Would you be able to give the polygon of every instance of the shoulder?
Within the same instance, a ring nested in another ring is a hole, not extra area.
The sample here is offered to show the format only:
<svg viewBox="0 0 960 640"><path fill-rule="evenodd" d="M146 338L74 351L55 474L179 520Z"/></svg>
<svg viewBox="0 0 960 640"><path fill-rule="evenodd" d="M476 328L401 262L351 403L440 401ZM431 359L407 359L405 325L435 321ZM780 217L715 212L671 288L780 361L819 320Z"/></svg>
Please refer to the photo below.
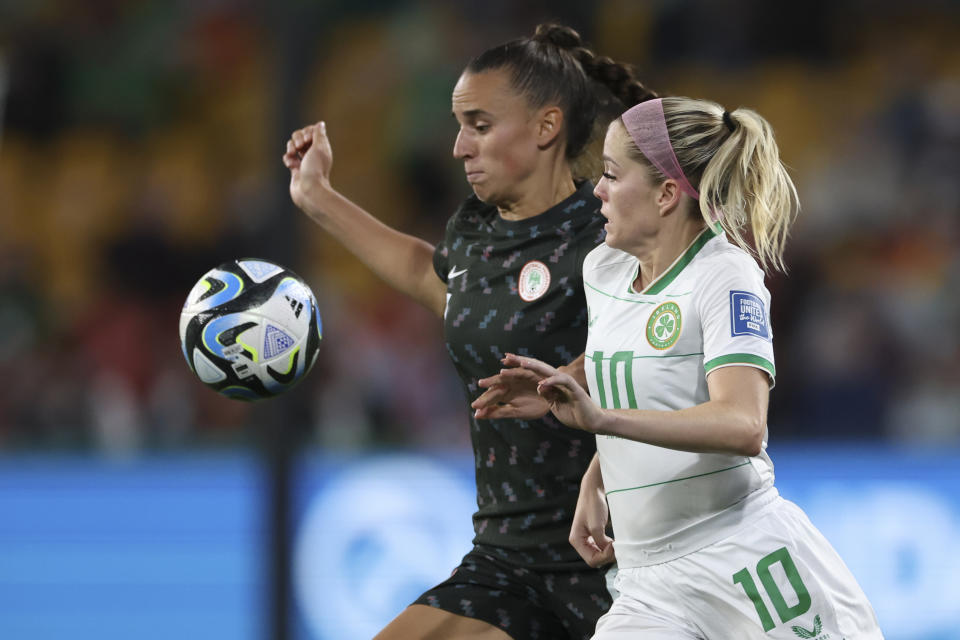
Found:
<svg viewBox="0 0 960 640"><path fill-rule="evenodd" d="M734 304L739 300L751 300L764 307L770 303L770 295L765 283L765 274L751 255L739 247L731 243L723 236L719 236L707 245L701 260L696 261L696 267L691 274L693 295L702 312L706 313L708 309L726 309L728 304Z"/></svg>
<svg viewBox="0 0 960 640"><path fill-rule="evenodd" d="M740 247L728 241L724 235L718 235L706 244L695 262L693 271L694 281L703 285L732 280L746 280L763 282L764 274L754 258Z"/></svg>
<svg viewBox="0 0 960 640"><path fill-rule="evenodd" d="M628 266L632 266L635 260L630 254L610 247L605 242L601 242L586 255L583 267L585 276L589 274L600 274Z"/></svg>

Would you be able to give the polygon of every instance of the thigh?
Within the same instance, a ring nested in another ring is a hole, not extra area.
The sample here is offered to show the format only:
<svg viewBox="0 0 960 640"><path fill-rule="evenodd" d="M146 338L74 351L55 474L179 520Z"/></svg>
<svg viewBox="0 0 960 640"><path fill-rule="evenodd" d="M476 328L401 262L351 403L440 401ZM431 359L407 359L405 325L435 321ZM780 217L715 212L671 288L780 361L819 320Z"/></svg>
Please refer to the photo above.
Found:
<svg viewBox="0 0 960 640"><path fill-rule="evenodd" d="M605 591L602 572L574 572L542 573L495 556L486 550L474 548L450 578L421 595L414 604L423 605L464 617L481 621L499 629L515 640L586 640L592 635L597 619L609 607L609 600L604 600Z"/></svg>
<svg viewBox="0 0 960 640"><path fill-rule="evenodd" d="M414 604L408 607L375 636L373 640L510 640L510 636L503 631L483 621L459 615L443 610L424 605Z"/></svg>
<svg viewBox="0 0 960 640"><path fill-rule="evenodd" d="M734 536L668 564L693 621L708 639L730 637L793 640L797 638L882 638L873 610L856 581L833 548L794 504L784 501L765 514L752 526Z"/></svg>
<svg viewBox="0 0 960 640"><path fill-rule="evenodd" d="M681 612L664 605L658 599L646 597L646 593L655 590L669 594L669 590L662 590L663 585L658 584L657 576L641 569L631 569L622 572L617 581L617 587L620 593L608 612L599 619L595 633L591 640L702 640L697 630L685 620ZM639 592L633 587L639 583L644 583L644 588ZM643 596L643 600L635 596Z"/></svg>

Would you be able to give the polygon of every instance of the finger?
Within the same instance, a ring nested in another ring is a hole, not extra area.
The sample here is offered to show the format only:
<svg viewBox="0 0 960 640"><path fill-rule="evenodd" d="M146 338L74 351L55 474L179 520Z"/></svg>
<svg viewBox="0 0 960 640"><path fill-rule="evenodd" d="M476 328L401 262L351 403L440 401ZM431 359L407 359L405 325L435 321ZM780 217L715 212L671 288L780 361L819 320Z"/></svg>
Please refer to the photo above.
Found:
<svg viewBox="0 0 960 640"><path fill-rule="evenodd" d="M510 414L515 410L505 405L491 404L476 409L474 416L478 419L502 419L512 417L516 417Z"/></svg>
<svg viewBox="0 0 960 640"><path fill-rule="evenodd" d="M613 540L609 538L604 534L603 539L607 541L604 545L598 545L593 536L588 537L582 545L581 557L592 567L598 567L609 564L615 560L615 553L613 544Z"/></svg>
<svg viewBox="0 0 960 640"><path fill-rule="evenodd" d="M482 419L497 419L520 418L526 419L530 417L531 413L529 409L525 411L519 407L508 403L506 404L493 405L479 409L475 413L475 417Z"/></svg>
<svg viewBox="0 0 960 640"><path fill-rule="evenodd" d="M479 379L477 382L478 386L482 388L489 388L498 385L501 381L501 376L498 374L487 378Z"/></svg>
<svg viewBox="0 0 960 640"><path fill-rule="evenodd" d="M520 357L518 359L520 367L533 371L542 375L543 376L552 376L558 373L557 369L537 359L528 357Z"/></svg>
<svg viewBox="0 0 960 640"><path fill-rule="evenodd" d="M603 527L590 528L590 536L594 541L598 549L602 550L612 545L613 539L609 537Z"/></svg>
<svg viewBox="0 0 960 640"><path fill-rule="evenodd" d="M320 122L306 128L307 135L311 143L323 144L327 140L326 133L325 123Z"/></svg>
<svg viewBox="0 0 960 640"><path fill-rule="evenodd" d="M570 541L572 545L577 552L586 562L592 566L597 566L592 564L593 559L599 554L602 553L590 539L578 538Z"/></svg>
<svg viewBox="0 0 960 640"><path fill-rule="evenodd" d="M551 404L562 402L568 398L560 390L552 386L537 385L537 393L545 400Z"/></svg>
<svg viewBox="0 0 960 640"><path fill-rule="evenodd" d="M283 157L284 164L289 168L294 168L299 166L301 158L301 156L293 146L291 142L287 142L287 150Z"/></svg>
<svg viewBox="0 0 960 640"><path fill-rule="evenodd" d="M313 143L313 132L312 127L306 127L299 130L294 133L293 138L297 150L302 151L306 150Z"/></svg>
<svg viewBox="0 0 960 640"><path fill-rule="evenodd" d="M327 135L326 124L323 120L314 127L313 133L315 142L325 151L327 155L332 155L332 149L331 144Z"/></svg>
<svg viewBox="0 0 960 640"><path fill-rule="evenodd" d="M513 367L520 367L520 357L515 354L507 352L501 360L501 362L508 366Z"/></svg>
<svg viewBox="0 0 960 640"><path fill-rule="evenodd" d="M527 380L535 382L541 379L542 376L533 371L522 368L512 368L510 369L502 369L499 375L500 378L506 379Z"/></svg>
<svg viewBox="0 0 960 640"><path fill-rule="evenodd" d="M496 404L485 407L482 407L473 412L473 417L479 420L503 420L507 418L518 418L523 416L519 409L512 405L502 404Z"/></svg>
<svg viewBox="0 0 960 640"><path fill-rule="evenodd" d="M506 389L501 386L497 386L488 390L475 399L471 404L472 408L477 409L492 405L499 401L506 393Z"/></svg>
<svg viewBox="0 0 960 640"><path fill-rule="evenodd" d="M615 561L615 550L613 544L609 544L603 549L595 553L592 558L587 563L594 567L600 567L611 563Z"/></svg>
<svg viewBox="0 0 960 640"><path fill-rule="evenodd" d="M475 410L474 417L479 420L500 419L504 416L498 415L497 408L499 408L495 405L481 408Z"/></svg>
<svg viewBox="0 0 960 640"><path fill-rule="evenodd" d="M546 381L540 381L537 385L537 394L549 401L563 401L570 398L563 387Z"/></svg>
<svg viewBox="0 0 960 640"><path fill-rule="evenodd" d="M538 381L540 385L547 385L560 388L568 388L572 389L575 382L569 374L557 372L555 374L544 377Z"/></svg>

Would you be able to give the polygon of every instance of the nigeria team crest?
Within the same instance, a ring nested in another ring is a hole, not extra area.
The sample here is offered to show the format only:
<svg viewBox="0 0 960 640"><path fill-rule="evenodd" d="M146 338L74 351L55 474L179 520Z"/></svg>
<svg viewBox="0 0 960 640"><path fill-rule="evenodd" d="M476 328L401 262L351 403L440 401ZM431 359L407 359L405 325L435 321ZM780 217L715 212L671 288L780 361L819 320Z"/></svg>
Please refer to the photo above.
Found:
<svg viewBox="0 0 960 640"><path fill-rule="evenodd" d="M532 261L525 264L520 273L518 288L518 292L521 298L526 302L531 302L543 296L547 291L550 285L551 277L549 269L543 262L537 261Z"/></svg>

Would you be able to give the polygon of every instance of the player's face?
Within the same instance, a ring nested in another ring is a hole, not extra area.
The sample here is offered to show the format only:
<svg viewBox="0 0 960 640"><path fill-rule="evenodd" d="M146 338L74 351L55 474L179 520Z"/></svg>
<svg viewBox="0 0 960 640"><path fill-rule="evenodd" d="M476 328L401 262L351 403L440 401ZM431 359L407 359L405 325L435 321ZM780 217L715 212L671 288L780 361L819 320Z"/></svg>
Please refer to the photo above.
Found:
<svg viewBox="0 0 960 640"><path fill-rule="evenodd" d="M473 74L465 71L455 86L452 97L452 112L460 126L453 151L454 157L463 161L467 179L479 200L498 206L519 200L534 172L538 153L534 115L525 98L511 87L506 70L499 69Z"/></svg>
<svg viewBox="0 0 960 640"><path fill-rule="evenodd" d="M609 246L637 255L648 250L655 241L660 225L659 207L657 201L660 190L651 177L647 168L629 157L626 148L627 134L618 119L609 126L605 139L603 157L604 171L594 190L595 195L602 201L601 212L608 220L605 226L607 233L605 242Z"/></svg>

